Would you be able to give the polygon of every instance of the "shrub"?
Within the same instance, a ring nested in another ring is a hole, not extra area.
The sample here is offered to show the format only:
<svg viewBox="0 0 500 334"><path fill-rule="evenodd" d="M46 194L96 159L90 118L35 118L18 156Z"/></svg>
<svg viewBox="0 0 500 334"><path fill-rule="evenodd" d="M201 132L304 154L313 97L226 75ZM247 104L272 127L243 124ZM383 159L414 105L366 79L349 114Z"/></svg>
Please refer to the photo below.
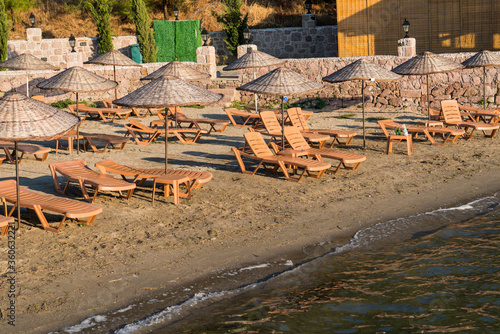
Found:
<svg viewBox="0 0 500 334"><path fill-rule="evenodd" d="M241 0L222 0L224 13L221 15L212 10L212 14L217 20L217 22L221 23L226 33L224 40L230 53L235 56L237 55L237 47L245 42L243 31L248 25L248 13L242 16L241 11Z"/></svg>
<svg viewBox="0 0 500 334"><path fill-rule="evenodd" d="M136 31L141 53L143 58L143 62L147 63L156 62L157 58L157 48L151 27L151 20L149 16L145 5L143 0L132 0L132 11L133 21L136 27Z"/></svg>
<svg viewBox="0 0 500 334"><path fill-rule="evenodd" d="M93 17L96 22L96 27L98 31L99 35L99 48L98 53L102 54L107 52L113 50L112 36L110 21L110 15L112 7L109 0L84 0L83 4L84 8L87 8L91 13Z"/></svg>

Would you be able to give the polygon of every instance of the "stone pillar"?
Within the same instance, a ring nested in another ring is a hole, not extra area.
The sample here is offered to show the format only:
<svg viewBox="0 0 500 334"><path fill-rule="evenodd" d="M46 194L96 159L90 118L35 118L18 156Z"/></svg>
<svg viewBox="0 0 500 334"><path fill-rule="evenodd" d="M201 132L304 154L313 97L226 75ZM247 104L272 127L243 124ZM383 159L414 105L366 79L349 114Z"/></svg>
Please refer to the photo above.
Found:
<svg viewBox="0 0 500 334"><path fill-rule="evenodd" d="M40 42L42 39L42 30L39 28L28 28L26 29L27 39L29 41Z"/></svg>
<svg viewBox="0 0 500 334"><path fill-rule="evenodd" d="M66 63L66 68L77 66L83 67L83 64L82 53L74 52L69 52L68 54L64 55L64 59Z"/></svg>
<svg viewBox="0 0 500 334"><path fill-rule="evenodd" d="M257 50L257 46L253 44L242 44L244 45L239 45L237 48L237 58L239 58L246 54L249 50Z"/></svg>
<svg viewBox="0 0 500 334"><path fill-rule="evenodd" d="M316 18L315 14L305 14L303 15L302 16L302 28L306 29L308 28L312 28L316 27Z"/></svg>
<svg viewBox="0 0 500 334"><path fill-rule="evenodd" d="M197 56L197 63L205 66L208 68L208 72L211 76L212 79L216 79L217 75L216 60L215 51L215 47L211 46L202 46L197 48L196 52Z"/></svg>
<svg viewBox="0 0 500 334"><path fill-rule="evenodd" d="M404 38L399 40L398 41L398 57L412 57L416 56L416 39L414 38Z"/></svg>

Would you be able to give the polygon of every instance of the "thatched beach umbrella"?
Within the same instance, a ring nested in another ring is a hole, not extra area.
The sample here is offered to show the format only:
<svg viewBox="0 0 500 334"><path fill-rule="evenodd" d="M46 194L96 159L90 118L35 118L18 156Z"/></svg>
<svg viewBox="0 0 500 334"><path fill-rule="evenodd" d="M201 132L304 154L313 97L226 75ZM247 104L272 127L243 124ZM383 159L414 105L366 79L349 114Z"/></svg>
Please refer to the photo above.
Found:
<svg viewBox="0 0 500 334"><path fill-rule="evenodd" d="M288 68L280 67L260 77L237 88L237 90L247 91L255 93L274 95L279 95L282 99L281 103L282 115L282 149L284 149L284 97L316 91L323 89L324 85L311 80Z"/></svg>
<svg viewBox="0 0 500 334"><path fill-rule="evenodd" d="M44 103L27 97L16 92L9 92L0 99L0 140L14 141L15 167L17 191L17 203L19 203L19 179L18 156L17 151L18 141L33 140L50 140L64 134L76 126L79 122L79 118L72 114ZM19 228L20 220L20 207L18 204L17 209L18 213L17 228Z"/></svg>
<svg viewBox="0 0 500 334"><path fill-rule="evenodd" d="M117 82L109 80L93 73L81 67L76 66L67 69L64 71L50 78L39 83L36 87L43 89L62 91L76 92L76 116L78 116L78 107L79 93L102 91L110 90L114 88L118 85ZM79 154L79 124L77 127L77 154Z"/></svg>
<svg viewBox="0 0 500 334"><path fill-rule="evenodd" d="M8 68L13 69L26 70L26 96L30 97L29 90L29 77L28 70L57 70L58 68L47 62L41 59L30 54L25 53L0 63L0 68Z"/></svg>
<svg viewBox="0 0 500 334"><path fill-rule="evenodd" d="M139 64L133 60L117 50L112 50L100 55L93 59L86 62L86 63L91 64L113 65L114 79L115 83L117 81L116 74L116 66L136 66L143 67ZM115 86L115 99L117 99L117 89Z"/></svg>
<svg viewBox="0 0 500 334"><path fill-rule="evenodd" d="M362 84L362 95L363 133L363 148L366 148L365 127L365 106L364 102L365 98L364 94L365 82L366 80L377 81L392 81L401 79L401 76L365 59L360 59L323 78L323 80L329 82L334 83L355 80L361 80Z"/></svg>
<svg viewBox="0 0 500 334"><path fill-rule="evenodd" d="M161 67L157 70L142 78L139 80L153 80L166 75L176 77L188 81L197 81L209 79L212 77L207 73L202 72L195 69L190 66L178 61L173 61Z"/></svg>
<svg viewBox="0 0 500 334"><path fill-rule="evenodd" d="M401 64L392 70L394 72L403 75L426 75L428 115L428 119L430 119L430 111L429 77L430 74L447 72L462 69L462 65L439 55L427 51L422 53L421 53Z"/></svg>
<svg viewBox="0 0 500 334"><path fill-rule="evenodd" d="M215 103L221 100L224 95L214 93L177 77L169 76L161 76L127 95L117 100L113 101L114 104L127 107L152 108L161 108L174 107L195 104L206 105ZM168 126L167 117L165 117L165 172L167 172L168 166Z"/></svg>
<svg viewBox="0 0 500 334"><path fill-rule="evenodd" d="M462 66L463 65L470 68L473 67L483 67L483 94L484 108L486 108L486 67L500 66L500 55L486 50L484 50L477 53L473 56L462 62Z"/></svg>
<svg viewBox="0 0 500 334"><path fill-rule="evenodd" d="M253 79L256 80L256 73L255 68L274 66L282 65L285 61L272 56L266 53L248 48L247 53L233 62L229 65L223 68L224 71L237 70L242 69L253 68ZM258 113L257 96L254 92L255 106L255 112Z"/></svg>

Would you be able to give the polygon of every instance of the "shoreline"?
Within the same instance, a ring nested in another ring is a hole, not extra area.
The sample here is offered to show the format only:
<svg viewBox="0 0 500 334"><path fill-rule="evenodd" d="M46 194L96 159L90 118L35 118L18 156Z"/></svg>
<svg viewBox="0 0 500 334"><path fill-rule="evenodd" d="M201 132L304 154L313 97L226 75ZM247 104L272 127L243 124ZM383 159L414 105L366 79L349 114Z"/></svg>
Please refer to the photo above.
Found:
<svg viewBox="0 0 500 334"><path fill-rule="evenodd" d="M341 170L337 175L324 175L321 179L306 178L299 183L287 182L279 174L258 172L255 176L241 174L228 147L242 143L243 128L231 128L222 134L211 136L194 145L170 145L171 163L185 168L212 171L214 179L197 190L190 201L181 200L180 206L173 206L170 198L162 198L151 205L149 189L138 189L129 202L106 193L98 196L96 203L105 210L90 227L68 222L58 234L45 232L37 226L23 225L19 234L20 265L24 269L19 274L21 290L15 330L7 326L4 318L0 326L2 332L46 333L77 324L92 316L105 314L164 293L177 292L169 296L169 304L174 305L185 299L194 291L178 291L193 284L207 285L207 292L225 290L249 283L269 274L264 269L237 280L221 279L216 282L206 282L207 277L266 262L275 263L274 270L290 259L294 264L321 255L348 242L357 231L381 222L470 201L499 191L500 165L498 138L488 139L476 134L472 140L437 147L424 141L415 144L415 152L410 157L400 152L385 155L385 142L377 125L369 125L369 147L365 152L358 146L361 140L359 135L351 146L338 148L367 156L367 161L356 171ZM130 142L124 150L101 154L85 153L79 155L92 167L97 160L112 159L134 165L155 166L162 162L161 154L163 143L140 147ZM21 184L37 191L54 192L46 163L22 160L21 169ZM50 162L77 158L64 153L48 157ZM325 123L335 111L329 111L312 116ZM4 315L6 296L5 285L0 288L0 305ZM349 130L360 126L355 120L347 120L340 127ZM71 187L68 197L78 200L81 196L76 187ZM14 168L2 166L2 177L7 178ZM117 134L124 128L120 123L112 123ZM23 213L23 219L36 221L36 216ZM205 118L210 110L197 111ZM110 125L99 124L105 132ZM400 114L410 120L414 116ZM220 109L212 112L220 116Z"/></svg>

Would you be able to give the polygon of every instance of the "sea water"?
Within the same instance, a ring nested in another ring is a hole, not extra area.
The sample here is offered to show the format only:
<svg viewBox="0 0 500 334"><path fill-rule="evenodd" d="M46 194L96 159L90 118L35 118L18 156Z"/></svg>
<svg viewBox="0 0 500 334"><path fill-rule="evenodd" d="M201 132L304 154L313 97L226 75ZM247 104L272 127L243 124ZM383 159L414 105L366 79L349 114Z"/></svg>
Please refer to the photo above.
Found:
<svg viewBox="0 0 500 334"><path fill-rule="evenodd" d="M350 243L322 257L297 266L263 282L243 287L237 290L208 294L199 293L183 303L157 312L141 320L115 329L115 333L151 332L156 333L500 333L500 258L498 254L500 243L500 193L467 204L382 223L357 233ZM99 324L94 324L82 332L99 330ZM63 330L68 332L77 329L73 327Z"/></svg>

